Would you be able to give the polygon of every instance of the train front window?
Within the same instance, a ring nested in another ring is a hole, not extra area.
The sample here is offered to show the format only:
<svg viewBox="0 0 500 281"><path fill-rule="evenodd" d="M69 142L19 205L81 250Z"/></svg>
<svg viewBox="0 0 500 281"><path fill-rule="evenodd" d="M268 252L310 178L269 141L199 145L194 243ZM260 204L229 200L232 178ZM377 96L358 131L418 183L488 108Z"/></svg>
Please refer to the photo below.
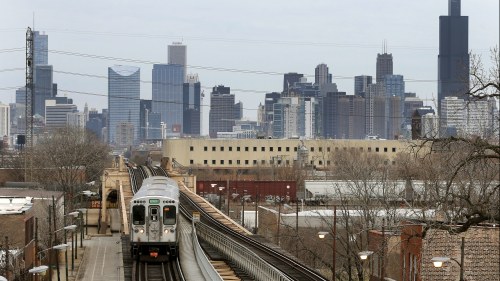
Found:
<svg viewBox="0 0 500 281"><path fill-rule="evenodd" d="M132 220L134 225L144 225L145 223L145 206L141 205L137 205L132 207Z"/></svg>
<svg viewBox="0 0 500 281"><path fill-rule="evenodd" d="M150 212L149 210L150 216L150 221L155 222L159 220L158 217L159 206L150 206Z"/></svg>
<svg viewBox="0 0 500 281"><path fill-rule="evenodd" d="M163 209L163 224L166 225L172 225L176 224L176 207L174 206L164 206Z"/></svg>

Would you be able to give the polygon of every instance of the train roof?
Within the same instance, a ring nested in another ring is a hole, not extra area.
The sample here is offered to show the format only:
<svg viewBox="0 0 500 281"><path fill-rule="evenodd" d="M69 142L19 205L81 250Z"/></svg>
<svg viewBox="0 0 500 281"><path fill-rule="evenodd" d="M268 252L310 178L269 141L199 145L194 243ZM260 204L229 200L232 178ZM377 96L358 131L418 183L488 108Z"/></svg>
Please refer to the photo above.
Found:
<svg viewBox="0 0 500 281"><path fill-rule="evenodd" d="M132 199L133 200L139 198L153 196L157 196L168 197L173 199L178 200L179 196L179 188L177 182L169 178L162 176L152 176L154 177L149 177L143 180L143 182L139 190L135 194Z"/></svg>

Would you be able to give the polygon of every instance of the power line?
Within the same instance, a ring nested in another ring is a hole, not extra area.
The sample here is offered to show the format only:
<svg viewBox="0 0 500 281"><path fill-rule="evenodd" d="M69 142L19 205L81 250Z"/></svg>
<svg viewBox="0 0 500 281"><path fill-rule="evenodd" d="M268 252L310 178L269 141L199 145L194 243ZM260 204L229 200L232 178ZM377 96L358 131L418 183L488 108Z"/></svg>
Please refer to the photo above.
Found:
<svg viewBox="0 0 500 281"><path fill-rule="evenodd" d="M156 64L165 64L161 62L138 59L127 58L107 56L74 52L59 50L49 50L48 52L56 54L89 58L123 62L136 63L149 65ZM206 70L212 71L216 71L237 73L250 74L263 75L282 76L289 73L287 72L280 72L260 70L254 70L242 69L228 68L207 66L191 65L186 65L186 67L190 68ZM417 79L407 78L403 81L414 82L424 82L428 83L433 82L438 82L434 79ZM345 79L354 80L355 76L336 75L332 78L341 79ZM313 74L305 74L301 73L306 77L311 78L316 76Z"/></svg>
<svg viewBox="0 0 500 281"><path fill-rule="evenodd" d="M187 40L198 41L206 41L230 43L260 44L304 46L327 47L352 48L362 48L379 49L381 44L343 43L326 42L314 41L305 41L283 40L267 40L259 39L237 38L211 37L193 36L184 36L161 34L134 33L112 32L104 32L84 30L58 29L44 29L49 32L56 32L70 34L80 34L104 36L129 37L134 38L147 38L170 39L181 41ZM428 51L433 51L439 48L436 46L418 46L394 45L390 49L406 49Z"/></svg>

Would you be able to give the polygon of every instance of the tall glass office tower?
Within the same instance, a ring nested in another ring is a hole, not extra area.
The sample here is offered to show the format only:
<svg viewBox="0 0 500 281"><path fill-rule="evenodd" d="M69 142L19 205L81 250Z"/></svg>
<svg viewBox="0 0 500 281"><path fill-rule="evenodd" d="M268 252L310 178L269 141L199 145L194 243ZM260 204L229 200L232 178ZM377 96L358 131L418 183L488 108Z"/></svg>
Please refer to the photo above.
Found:
<svg viewBox="0 0 500 281"><path fill-rule="evenodd" d="M166 126L166 136L178 136L182 133L183 117L183 99L184 67L179 64L154 64L152 72L152 112L161 114L161 120Z"/></svg>
<svg viewBox="0 0 500 281"><path fill-rule="evenodd" d="M110 144L125 145L131 145L134 143L124 143L122 140L126 138L119 133L123 130L118 129L122 127L133 128L133 142L138 140L140 124L140 68L132 66L123 66L119 65L108 68L108 141ZM130 142L128 136L126 142Z"/></svg>
<svg viewBox="0 0 500 281"><path fill-rule="evenodd" d="M48 35L44 34L40 34L40 32L38 31L34 31L33 36L34 34L34 64L35 66L40 65L47 65L48 63Z"/></svg>

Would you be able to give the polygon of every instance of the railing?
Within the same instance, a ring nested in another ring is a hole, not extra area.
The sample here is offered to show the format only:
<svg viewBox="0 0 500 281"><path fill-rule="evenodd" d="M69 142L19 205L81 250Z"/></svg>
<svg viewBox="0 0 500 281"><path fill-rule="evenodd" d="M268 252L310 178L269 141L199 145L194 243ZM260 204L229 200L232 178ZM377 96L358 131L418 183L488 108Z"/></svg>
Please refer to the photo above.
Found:
<svg viewBox="0 0 500 281"><path fill-rule="evenodd" d="M288 277L247 248L243 246L224 235L223 235L214 229L202 223L198 222L196 225L196 232L200 238L204 240L221 253L225 258L234 262L239 267L256 280L260 280L264 281L268 280L291 281Z"/></svg>
<svg viewBox="0 0 500 281"><path fill-rule="evenodd" d="M218 273L208 259L205 254L200 244L199 244L197 235L196 228L193 223L192 239L192 243L196 260L199 267L202 273L206 280L211 280L215 281L220 280L222 281L223 279Z"/></svg>

